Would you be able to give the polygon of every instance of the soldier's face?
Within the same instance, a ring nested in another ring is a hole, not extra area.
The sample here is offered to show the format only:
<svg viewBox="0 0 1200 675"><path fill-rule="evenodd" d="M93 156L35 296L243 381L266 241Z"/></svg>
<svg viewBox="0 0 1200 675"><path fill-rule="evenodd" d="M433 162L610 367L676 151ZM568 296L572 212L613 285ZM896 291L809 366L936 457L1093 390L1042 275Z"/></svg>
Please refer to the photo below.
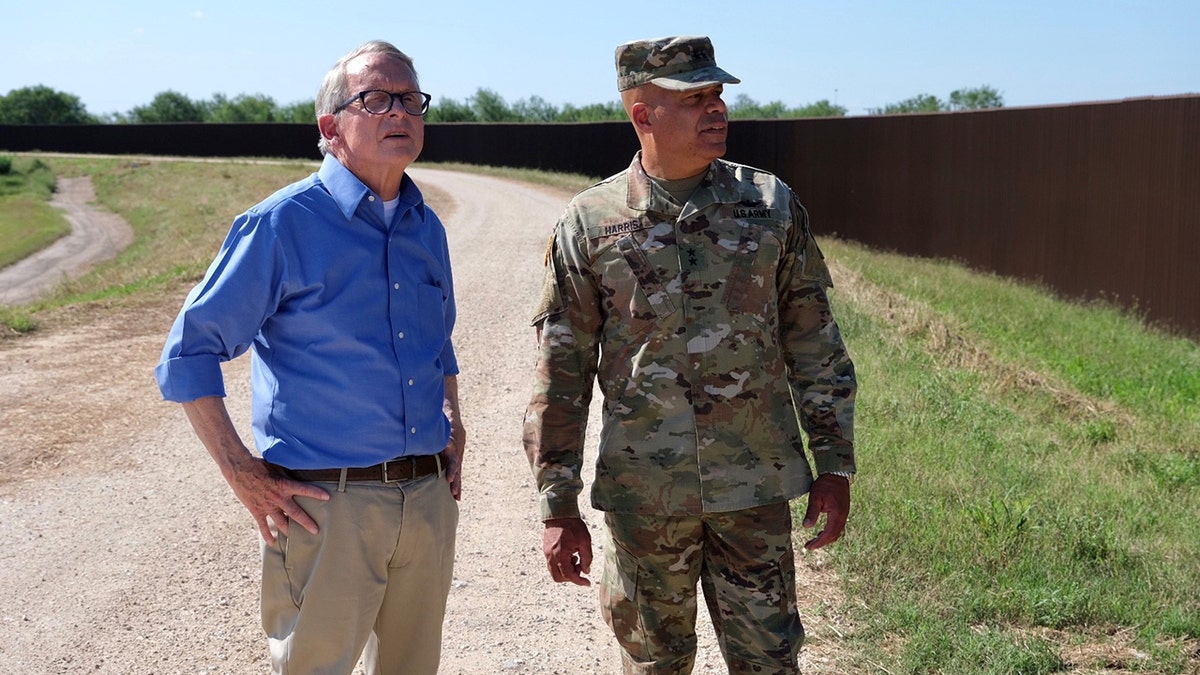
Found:
<svg viewBox="0 0 1200 675"><path fill-rule="evenodd" d="M660 156L670 155L678 162L696 166L697 173L714 160L725 155L728 126L727 107L722 98L723 84L709 87L685 91L675 91L654 87L657 91L651 106L654 141Z"/></svg>

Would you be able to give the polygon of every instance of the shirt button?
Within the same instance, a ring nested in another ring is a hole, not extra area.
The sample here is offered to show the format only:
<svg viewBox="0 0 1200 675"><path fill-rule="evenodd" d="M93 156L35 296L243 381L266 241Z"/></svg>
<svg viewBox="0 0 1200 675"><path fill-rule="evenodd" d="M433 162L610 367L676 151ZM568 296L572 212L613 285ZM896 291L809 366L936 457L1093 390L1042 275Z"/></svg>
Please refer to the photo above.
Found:
<svg viewBox="0 0 1200 675"><path fill-rule="evenodd" d="M413 379L409 379L408 381L408 385L411 386L414 384L414 380Z"/></svg>
<svg viewBox="0 0 1200 675"><path fill-rule="evenodd" d="M375 199L374 195L369 195L368 197L368 201L373 202L375 201Z"/></svg>
<svg viewBox="0 0 1200 675"><path fill-rule="evenodd" d="M400 286L400 285L398 282L393 284L394 289L399 290Z"/></svg>
<svg viewBox="0 0 1200 675"><path fill-rule="evenodd" d="M412 434L416 434L417 432L417 430L415 426L410 428L410 433Z"/></svg>
<svg viewBox="0 0 1200 675"><path fill-rule="evenodd" d="M405 335L403 332L400 332L397 334L399 339L404 339Z"/></svg>

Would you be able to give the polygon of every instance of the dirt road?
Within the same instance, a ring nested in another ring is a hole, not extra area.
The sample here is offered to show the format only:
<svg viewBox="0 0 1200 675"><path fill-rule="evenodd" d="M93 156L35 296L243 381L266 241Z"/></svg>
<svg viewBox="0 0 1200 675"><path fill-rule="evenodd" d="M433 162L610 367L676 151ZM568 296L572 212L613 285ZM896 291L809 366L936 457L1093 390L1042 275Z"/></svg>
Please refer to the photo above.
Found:
<svg viewBox="0 0 1200 675"><path fill-rule="evenodd" d="M265 640L257 623L258 561L256 529L189 428L178 406L161 401L151 375L164 337L186 288L180 288L178 301L102 314L79 327L0 343L0 673L263 673L267 667ZM546 235L569 197L561 192L474 175L415 168L412 173L442 214L450 235L460 314L455 338L461 364L460 391L469 434L455 576L446 619L442 673L472 675L504 673L618 674L618 653L598 611L595 590L552 584L542 562L536 496L520 445L521 416L530 390L531 334L527 319L538 288ZM824 656L837 621L811 592L801 589L802 610L811 639L802 657L806 673L832 672ZM248 439L248 358L226 366L230 410ZM704 615L697 673L725 673ZM801 554L800 578L805 586L830 588L818 556ZM587 514L594 531L601 519Z"/></svg>

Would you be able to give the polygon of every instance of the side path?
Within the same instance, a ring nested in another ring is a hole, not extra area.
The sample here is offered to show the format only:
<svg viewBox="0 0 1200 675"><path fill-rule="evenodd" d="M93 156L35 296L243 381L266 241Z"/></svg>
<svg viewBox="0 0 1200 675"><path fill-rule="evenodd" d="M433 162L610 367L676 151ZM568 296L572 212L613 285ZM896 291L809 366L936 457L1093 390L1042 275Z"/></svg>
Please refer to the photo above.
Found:
<svg viewBox="0 0 1200 675"><path fill-rule="evenodd" d="M111 259L132 242L133 232L129 224L117 215L89 206L96 197L90 177L60 178L50 204L64 211L64 215L71 226L71 232L48 247L31 256L0 270L0 305L18 305L31 302L66 280L76 278L96 263Z"/></svg>

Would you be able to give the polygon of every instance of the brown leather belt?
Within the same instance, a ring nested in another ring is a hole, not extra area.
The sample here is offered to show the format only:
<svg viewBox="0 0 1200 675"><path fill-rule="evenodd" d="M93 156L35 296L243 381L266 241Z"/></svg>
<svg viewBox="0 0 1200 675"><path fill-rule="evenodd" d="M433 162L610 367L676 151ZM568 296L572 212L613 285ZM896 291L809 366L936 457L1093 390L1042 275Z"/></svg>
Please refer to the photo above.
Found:
<svg viewBox="0 0 1200 675"><path fill-rule="evenodd" d="M441 469L440 455L423 455L410 457L401 457L368 467L346 469L345 480L362 482L369 481L388 483L404 481L439 473ZM284 475L295 480L310 482L315 481L329 481L336 482L342 480L342 469L290 469L276 465L272 465Z"/></svg>

